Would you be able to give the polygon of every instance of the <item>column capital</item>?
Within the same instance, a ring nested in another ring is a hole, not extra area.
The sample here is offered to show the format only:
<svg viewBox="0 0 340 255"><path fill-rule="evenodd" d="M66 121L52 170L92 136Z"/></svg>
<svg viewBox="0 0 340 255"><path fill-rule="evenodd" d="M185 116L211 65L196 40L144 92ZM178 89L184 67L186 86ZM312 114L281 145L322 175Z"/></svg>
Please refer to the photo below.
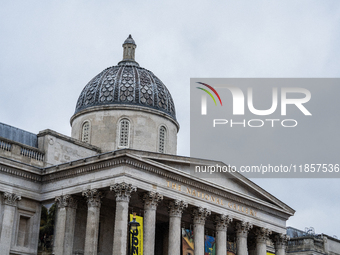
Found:
<svg viewBox="0 0 340 255"><path fill-rule="evenodd" d="M199 224L204 225L205 223L206 218L211 215L211 211L206 208L198 207L199 208L194 208L192 211L192 215L194 224Z"/></svg>
<svg viewBox="0 0 340 255"><path fill-rule="evenodd" d="M55 199L56 205L57 203L58 208L71 207L69 208L77 209L77 206L78 200L73 197L70 195L60 195L62 196L57 196Z"/></svg>
<svg viewBox="0 0 340 255"><path fill-rule="evenodd" d="M115 192L116 200L116 201L123 202L129 202L131 195L131 193L136 191L138 189L135 187L131 185L133 184L128 184L124 182L120 183L117 183L111 186L110 185L110 190Z"/></svg>
<svg viewBox="0 0 340 255"><path fill-rule="evenodd" d="M17 201L21 200L21 196L18 195L14 193L5 192L3 195L4 202L6 205L15 206L17 205Z"/></svg>
<svg viewBox="0 0 340 255"><path fill-rule="evenodd" d="M255 231L256 239L257 243L266 243L267 239L268 241L269 235L271 235L272 231L269 230L269 229L261 227L262 228L257 228Z"/></svg>
<svg viewBox="0 0 340 255"><path fill-rule="evenodd" d="M141 197L141 198L144 202L144 209L147 210L156 210L157 207L159 202L161 202L163 199L163 195L162 195L157 192L153 191L149 191L147 192L142 194Z"/></svg>
<svg viewBox="0 0 340 255"><path fill-rule="evenodd" d="M228 226L232 221L233 219L227 215L222 214L220 215L216 215L214 218L214 222L216 229L216 231L227 231Z"/></svg>
<svg viewBox="0 0 340 255"><path fill-rule="evenodd" d="M239 236L243 237L247 237L248 233L251 228L253 228L253 225L248 222L245 222L244 221L236 223L236 233L239 238Z"/></svg>
<svg viewBox="0 0 340 255"><path fill-rule="evenodd" d="M184 209L186 209L188 207L188 203L185 202L181 200L172 200L174 201L170 201L168 206L168 210L170 217L181 217Z"/></svg>
<svg viewBox="0 0 340 255"><path fill-rule="evenodd" d="M285 249L285 248L287 244L288 240L290 240L290 237L288 235L284 234L276 234L274 238L275 242L275 245L276 249Z"/></svg>
<svg viewBox="0 0 340 255"><path fill-rule="evenodd" d="M82 196L84 196L88 199L87 200L88 207L100 207L101 205L101 201L104 196L102 192L96 189L89 189L87 190L82 192Z"/></svg>

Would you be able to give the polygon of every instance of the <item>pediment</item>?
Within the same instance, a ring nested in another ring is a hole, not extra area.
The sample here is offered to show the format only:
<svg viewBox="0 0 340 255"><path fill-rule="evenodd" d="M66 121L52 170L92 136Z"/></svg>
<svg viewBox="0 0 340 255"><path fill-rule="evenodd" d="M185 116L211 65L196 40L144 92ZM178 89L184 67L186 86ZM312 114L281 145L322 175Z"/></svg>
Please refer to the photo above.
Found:
<svg viewBox="0 0 340 255"><path fill-rule="evenodd" d="M294 215L295 211L290 207L265 190L260 187L250 180L239 173L227 174L223 173L214 175L216 177L195 175L190 167L190 163L197 159L201 163L213 163L210 161L178 156L169 155L165 156L159 155L149 155L142 155L141 160L150 164L154 163L160 167L171 170L179 173L186 174L187 178L191 179L196 182L200 182L208 186L223 190L239 200L246 200L266 206L290 216Z"/></svg>

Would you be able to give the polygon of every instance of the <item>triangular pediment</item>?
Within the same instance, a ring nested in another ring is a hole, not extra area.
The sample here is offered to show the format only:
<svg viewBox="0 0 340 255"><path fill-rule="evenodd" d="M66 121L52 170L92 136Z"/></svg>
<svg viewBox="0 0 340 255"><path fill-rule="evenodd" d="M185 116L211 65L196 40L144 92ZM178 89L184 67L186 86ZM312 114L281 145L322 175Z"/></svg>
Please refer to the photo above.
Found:
<svg viewBox="0 0 340 255"><path fill-rule="evenodd" d="M141 161L151 164L153 163L162 168L171 170L172 172L176 172L184 174L189 178L197 182L201 182L208 186L221 189L237 198L247 200L264 205L265 206L270 207L283 213L289 215L294 215L295 211L290 207L242 175L238 173L228 174L223 173L217 174L213 177L209 176L205 177L201 175L195 175L192 170L191 165L194 161L198 161L200 163L209 164L216 163L213 161L170 155L148 153L146 154L136 152L132 153L139 156Z"/></svg>

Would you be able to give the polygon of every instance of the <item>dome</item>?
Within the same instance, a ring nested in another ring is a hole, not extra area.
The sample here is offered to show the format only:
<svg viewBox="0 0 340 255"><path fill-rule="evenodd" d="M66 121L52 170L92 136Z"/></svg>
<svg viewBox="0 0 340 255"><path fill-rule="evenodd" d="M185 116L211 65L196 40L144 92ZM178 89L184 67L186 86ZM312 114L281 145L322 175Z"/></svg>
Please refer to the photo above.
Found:
<svg viewBox="0 0 340 255"><path fill-rule="evenodd" d="M85 87L81 93L77 102L75 114L91 107L98 106L125 105L130 105L150 108L161 111L176 120L176 116L174 103L170 93L166 87L159 78L158 78L150 71L139 66L139 65L134 59L134 53L136 45L130 34L123 44L124 51L123 60L119 62L117 66L113 66L106 69L93 78Z"/></svg>

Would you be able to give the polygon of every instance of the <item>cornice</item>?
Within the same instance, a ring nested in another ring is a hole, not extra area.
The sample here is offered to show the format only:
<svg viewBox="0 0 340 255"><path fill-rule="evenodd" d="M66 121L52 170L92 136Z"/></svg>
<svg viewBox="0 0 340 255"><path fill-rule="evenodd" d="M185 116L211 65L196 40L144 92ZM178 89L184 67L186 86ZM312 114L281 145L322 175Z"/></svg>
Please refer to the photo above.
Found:
<svg viewBox="0 0 340 255"><path fill-rule="evenodd" d="M34 172L27 169L20 169L14 166L9 166L0 162L0 173L8 174L14 176L28 180L28 181L41 182L42 178L43 177L39 174L35 173Z"/></svg>
<svg viewBox="0 0 340 255"><path fill-rule="evenodd" d="M158 166L154 166L149 162L144 162L139 158L133 155L125 154L118 155L113 158L105 159L105 161L95 162L91 162L90 164L77 167L73 166L66 167L65 169L44 174L42 181L46 183L52 182L77 176L86 174L90 172L94 172L111 167L116 167L124 165L128 165L137 169L147 171L158 175L170 180L188 185L194 188L200 189L223 198L230 200L230 202L240 203L279 217L286 218L289 213L280 212L278 209L271 208L265 205L262 205L256 202L250 201L251 198L246 198L233 194L229 193L229 191L216 188L209 183L207 184L205 180L196 179L192 179L193 177L177 170L177 172L171 171Z"/></svg>
<svg viewBox="0 0 340 255"><path fill-rule="evenodd" d="M251 201L255 198L240 194L232 194L230 190L222 187L219 187L208 181L190 175L184 172L154 161L139 157L136 155L128 154L128 149L127 151L115 154L115 152L107 153L65 164L59 166L55 166L43 169L42 174L35 174L13 167L0 165L0 172L2 172L16 176L35 182L47 183L79 176L109 168L127 165L137 169L153 173L172 181L182 183L201 190L215 195L235 203L240 203L285 219L292 214L289 212L283 212L281 208L277 207L277 208L267 202L255 201Z"/></svg>

